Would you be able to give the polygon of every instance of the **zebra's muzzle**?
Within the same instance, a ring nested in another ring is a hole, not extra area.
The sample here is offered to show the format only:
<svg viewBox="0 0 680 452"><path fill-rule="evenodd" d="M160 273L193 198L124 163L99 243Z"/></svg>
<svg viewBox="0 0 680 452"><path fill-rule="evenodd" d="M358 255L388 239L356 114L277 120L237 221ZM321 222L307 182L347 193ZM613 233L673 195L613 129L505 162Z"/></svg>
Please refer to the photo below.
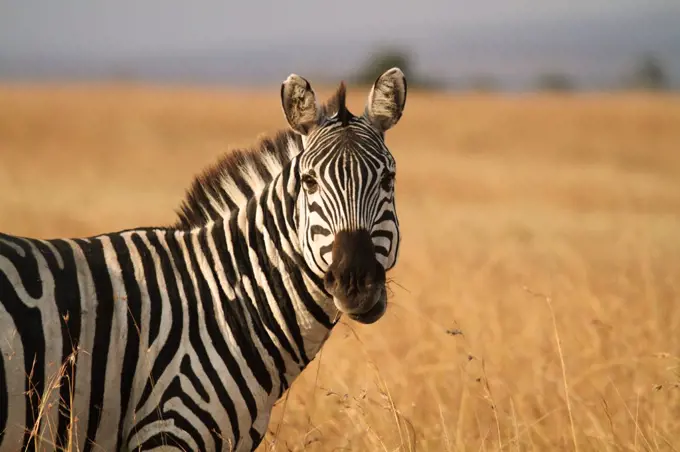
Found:
<svg viewBox="0 0 680 452"><path fill-rule="evenodd" d="M337 308L359 322L368 324L377 321L386 312L386 290L385 286L386 276L384 268L376 258L375 250L370 233L366 229L351 231L341 231L337 233L334 239L332 254L332 262L324 278L325 289L332 295Z"/></svg>
<svg viewBox="0 0 680 452"><path fill-rule="evenodd" d="M349 317L358 322L365 324L369 324L373 323L378 320L383 316L386 311L387 306L386 291L384 287L383 288L381 296L375 304L368 311L361 313L352 313L348 314Z"/></svg>

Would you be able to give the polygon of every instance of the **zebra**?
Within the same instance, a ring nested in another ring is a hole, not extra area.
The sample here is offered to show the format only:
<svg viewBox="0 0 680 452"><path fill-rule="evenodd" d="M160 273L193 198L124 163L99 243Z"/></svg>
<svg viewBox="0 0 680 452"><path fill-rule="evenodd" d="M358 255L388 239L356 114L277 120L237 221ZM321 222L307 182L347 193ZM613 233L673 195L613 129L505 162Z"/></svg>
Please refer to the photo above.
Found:
<svg viewBox="0 0 680 452"><path fill-rule="evenodd" d="M327 102L320 105L308 80L293 73L281 84L281 106L289 127L272 138L264 137L253 149L233 151L196 177L180 207L176 223L166 227L142 227L83 238L41 239L0 234L0 451L62 449L121 451L144 450L239 451L254 450L263 440L273 406L316 355L342 314L368 325L382 318L387 309L386 274L397 262L400 238L395 199L396 162L385 143L385 132L400 120L406 102L407 82L400 68L392 68L378 77L370 90L363 114L355 117L347 108L344 82Z"/></svg>

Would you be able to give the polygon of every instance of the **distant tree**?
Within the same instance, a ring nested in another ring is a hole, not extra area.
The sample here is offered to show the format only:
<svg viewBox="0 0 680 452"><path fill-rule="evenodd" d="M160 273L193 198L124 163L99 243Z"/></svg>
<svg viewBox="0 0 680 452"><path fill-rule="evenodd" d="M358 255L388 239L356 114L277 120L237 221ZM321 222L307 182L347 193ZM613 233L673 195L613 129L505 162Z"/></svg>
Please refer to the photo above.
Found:
<svg viewBox="0 0 680 452"><path fill-rule="evenodd" d="M356 82L362 84L373 84L380 75L392 67L399 67L405 74L411 86L411 59L407 52L394 48L388 48L379 50L372 53L368 60L359 71L356 77Z"/></svg>
<svg viewBox="0 0 680 452"><path fill-rule="evenodd" d="M637 63L632 75L632 83L634 88L659 91L667 89L669 85L669 80L665 67L658 57L648 54L641 57Z"/></svg>
<svg viewBox="0 0 680 452"><path fill-rule="evenodd" d="M358 84L368 85L372 85L379 76L392 67L399 67L404 73L407 79L408 87L429 90L441 90L446 88L447 84L442 81L435 78L416 74L413 68L412 60L410 55L407 51L397 48L392 47L388 48L383 48L373 51L367 60L360 68L355 76L353 81Z"/></svg>
<svg viewBox="0 0 680 452"><path fill-rule="evenodd" d="M537 79L536 84L536 88L541 91L564 92L571 91L575 89L574 83L567 74L555 72L548 72L550 73L541 74Z"/></svg>
<svg viewBox="0 0 680 452"><path fill-rule="evenodd" d="M500 89L500 85L497 79L493 75L487 74L478 74L472 76L468 78L468 82L466 83L467 89L477 92L486 93L498 91Z"/></svg>

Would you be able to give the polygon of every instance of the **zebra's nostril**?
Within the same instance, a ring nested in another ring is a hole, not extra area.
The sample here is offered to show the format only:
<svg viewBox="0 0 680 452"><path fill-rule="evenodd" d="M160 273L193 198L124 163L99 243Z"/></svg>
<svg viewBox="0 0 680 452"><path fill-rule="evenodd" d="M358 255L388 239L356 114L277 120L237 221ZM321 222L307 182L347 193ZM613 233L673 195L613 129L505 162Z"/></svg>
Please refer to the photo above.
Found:
<svg viewBox="0 0 680 452"><path fill-rule="evenodd" d="M375 275L372 273L370 272L366 274L366 275L362 282L362 286L365 288L372 286L373 283L375 279Z"/></svg>
<svg viewBox="0 0 680 452"><path fill-rule="evenodd" d="M332 271L327 271L324 277L324 284L325 288L329 291L333 291L335 289L336 283L336 279Z"/></svg>

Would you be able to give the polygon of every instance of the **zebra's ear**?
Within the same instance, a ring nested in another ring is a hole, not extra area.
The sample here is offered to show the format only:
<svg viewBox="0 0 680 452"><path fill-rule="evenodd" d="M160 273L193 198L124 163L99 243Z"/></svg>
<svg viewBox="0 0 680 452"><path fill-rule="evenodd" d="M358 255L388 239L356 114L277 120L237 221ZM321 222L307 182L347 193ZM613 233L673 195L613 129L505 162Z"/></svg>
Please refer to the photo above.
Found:
<svg viewBox="0 0 680 452"><path fill-rule="evenodd" d="M403 73L397 66L388 70L377 78L370 92L364 114L377 130L383 133L397 123L401 117L405 106L407 91L407 84L406 79Z"/></svg>
<svg viewBox="0 0 680 452"><path fill-rule="evenodd" d="M287 120L292 129L302 135L306 135L317 125L319 108L317 106L315 94L309 82L301 76L292 73L282 84L281 89L281 95L282 107Z"/></svg>

